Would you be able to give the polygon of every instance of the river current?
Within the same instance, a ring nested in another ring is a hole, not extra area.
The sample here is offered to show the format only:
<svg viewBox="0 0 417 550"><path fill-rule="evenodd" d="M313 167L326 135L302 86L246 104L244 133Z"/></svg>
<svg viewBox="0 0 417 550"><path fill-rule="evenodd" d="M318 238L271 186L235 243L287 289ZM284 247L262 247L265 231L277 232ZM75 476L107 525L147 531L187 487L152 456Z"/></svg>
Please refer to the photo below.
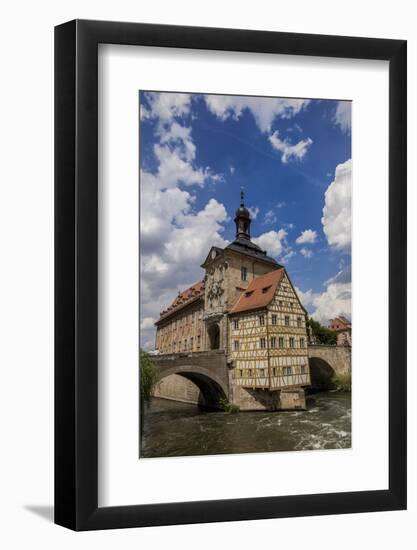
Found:
<svg viewBox="0 0 417 550"><path fill-rule="evenodd" d="M241 412L233 415L221 412L204 412L196 406L153 397L146 411L141 449L141 457L147 458L156 457L265 452L351 448L351 397L350 393L323 392L307 396L307 411Z"/></svg>

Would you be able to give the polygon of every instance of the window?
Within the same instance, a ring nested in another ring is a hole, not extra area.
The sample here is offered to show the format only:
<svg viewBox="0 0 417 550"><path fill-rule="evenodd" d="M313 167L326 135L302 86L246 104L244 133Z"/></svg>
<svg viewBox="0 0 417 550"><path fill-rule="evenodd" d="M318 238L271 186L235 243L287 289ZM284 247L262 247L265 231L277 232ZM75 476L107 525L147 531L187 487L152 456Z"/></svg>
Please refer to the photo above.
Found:
<svg viewBox="0 0 417 550"><path fill-rule="evenodd" d="M238 351L239 349L239 342L240 341L236 340L234 342L234 351Z"/></svg>
<svg viewBox="0 0 417 550"><path fill-rule="evenodd" d="M178 343L178 350L180 351L181 350L181 346L182 342L181 339Z"/></svg>
<svg viewBox="0 0 417 550"><path fill-rule="evenodd" d="M253 291L247 291L249 292L245 292L245 297L250 297L253 293Z"/></svg>
<svg viewBox="0 0 417 550"><path fill-rule="evenodd" d="M173 350L175 353L176 349L176 342L174 342L173 345Z"/></svg>
<svg viewBox="0 0 417 550"><path fill-rule="evenodd" d="M249 377L252 377L252 369L249 369L248 372Z"/></svg>
<svg viewBox="0 0 417 550"><path fill-rule="evenodd" d="M290 348L294 348L295 346L295 341L294 337L290 337L289 340L289 346Z"/></svg>
<svg viewBox="0 0 417 550"><path fill-rule="evenodd" d="M197 348L201 348L200 347L201 336L199 334L197 337Z"/></svg>
<svg viewBox="0 0 417 550"><path fill-rule="evenodd" d="M282 307L283 305L283 304L282 300L279 300L279 306Z"/></svg>
<svg viewBox="0 0 417 550"><path fill-rule="evenodd" d="M303 365L301 367L301 374L306 374L306 367L307 366Z"/></svg>
<svg viewBox="0 0 417 550"><path fill-rule="evenodd" d="M271 348L276 348L276 337L271 337Z"/></svg>
<svg viewBox="0 0 417 550"><path fill-rule="evenodd" d="M184 342L184 351L188 350L187 349L187 339L185 339Z"/></svg>
<svg viewBox="0 0 417 550"><path fill-rule="evenodd" d="M276 376L277 371L276 367L273 367L273 376Z"/></svg>
<svg viewBox="0 0 417 550"><path fill-rule="evenodd" d="M194 339L192 336L190 339L190 349L193 350L194 344Z"/></svg>
<svg viewBox="0 0 417 550"><path fill-rule="evenodd" d="M265 324L265 319L264 315L260 315L259 318L259 322L260 326L264 326Z"/></svg>
<svg viewBox="0 0 417 550"><path fill-rule="evenodd" d="M297 317L297 327L301 328L299 327L301 327L301 318L299 317Z"/></svg>
<svg viewBox="0 0 417 550"><path fill-rule="evenodd" d="M294 306L293 302L290 302L290 308L292 309Z"/></svg>
<svg viewBox="0 0 417 550"><path fill-rule="evenodd" d="M284 346L284 339L283 337L279 337L278 342L279 348L283 348Z"/></svg>
<svg viewBox="0 0 417 550"><path fill-rule="evenodd" d="M285 321L285 326L289 326L290 322L290 318L289 316L285 316L284 323Z"/></svg>
<svg viewBox="0 0 417 550"><path fill-rule="evenodd" d="M271 287L271 285L268 286L263 288L262 289L262 293L266 293Z"/></svg>
<svg viewBox="0 0 417 550"><path fill-rule="evenodd" d="M261 378L265 377L265 370L266 369L262 368L260 370L260 377L263 377Z"/></svg>
<svg viewBox="0 0 417 550"><path fill-rule="evenodd" d="M233 326L236 331L239 327L239 320L234 320L233 322Z"/></svg>
<svg viewBox="0 0 417 550"><path fill-rule="evenodd" d="M277 323L277 315L275 314L273 314L271 318L272 325L276 325Z"/></svg>
<svg viewBox="0 0 417 550"><path fill-rule="evenodd" d="M305 348L305 339L306 338L302 337L300 339L300 348Z"/></svg>
<svg viewBox="0 0 417 550"><path fill-rule="evenodd" d="M292 367L283 367L283 374L286 375L292 375Z"/></svg>
<svg viewBox="0 0 417 550"><path fill-rule="evenodd" d="M243 281L247 281L247 268L243 266L241 268L241 280Z"/></svg>
<svg viewBox="0 0 417 550"><path fill-rule="evenodd" d="M264 349L265 347L266 349L266 340L265 338L261 338L260 341L260 347Z"/></svg>
<svg viewBox="0 0 417 550"><path fill-rule="evenodd" d="M240 368L239 373L240 377L243 377L243 370L241 369Z"/></svg>

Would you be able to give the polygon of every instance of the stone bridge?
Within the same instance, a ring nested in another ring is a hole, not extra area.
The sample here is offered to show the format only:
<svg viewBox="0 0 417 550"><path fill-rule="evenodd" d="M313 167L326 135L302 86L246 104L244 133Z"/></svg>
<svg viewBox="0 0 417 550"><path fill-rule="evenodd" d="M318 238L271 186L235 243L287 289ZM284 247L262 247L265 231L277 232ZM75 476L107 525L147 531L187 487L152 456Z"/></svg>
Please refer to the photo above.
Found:
<svg viewBox="0 0 417 550"><path fill-rule="evenodd" d="M224 351L220 350L214 350L206 352L182 353L152 356L152 361L158 366L160 374L160 381L155 392L155 396L167 397L187 402L194 402L207 407L218 407L219 399L224 398L229 399L229 372ZM165 379L172 375L179 375L171 378L171 385L167 384Z"/></svg>
<svg viewBox="0 0 417 550"><path fill-rule="evenodd" d="M155 391L156 396L187 402L196 403L209 408L218 408L219 399L223 398L232 401L233 393L231 386L230 370L227 365L226 355L221 349L204 352L196 352L158 355L152 356L152 361L159 367L160 381ZM329 387L332 377L336 374L345 374L351 372L351 348L347 347L319 345L309 345L308 350L312 387L314 389L325 389Z"/></svg>
<svg viewBox="0 0 417 550"><path fill-rule="evenodd" d="M308 352L312 387L315 389L320 389L328 387L331 380L334 375L341 375L351 373L351 348L347 346L308 345Z"/></svg>

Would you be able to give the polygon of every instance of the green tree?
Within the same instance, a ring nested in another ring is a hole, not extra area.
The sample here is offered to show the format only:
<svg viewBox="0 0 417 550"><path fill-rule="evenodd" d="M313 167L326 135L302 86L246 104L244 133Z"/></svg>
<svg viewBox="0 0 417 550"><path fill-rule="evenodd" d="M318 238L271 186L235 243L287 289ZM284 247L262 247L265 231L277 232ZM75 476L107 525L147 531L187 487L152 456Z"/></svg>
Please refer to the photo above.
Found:
<svg viewBox="0 0 417 550"><path fill-rule="evenodd" d="M148 353L141 349L140 352L140 398L142 403L148 403L152 394L152 392L159 378L158 370Z"/></svg>
<svg viewBox="0 0 417 550"><path fill-rule="evenodd" d="M307 320L307 327L311 327L312 333L317 339L320 344L331 345L336 345L337 341L337 333L329 328L323 326L317 321L316 321L310 317Z"/></svg>
<svg viewBox="0 0 417 550"><path fill-rule="evenodd" d="M142 437L143 427L145 408L145 404L149 403L153 390L159 378L159 371L148 353L141 349L140 352L140 371L139 375L140 381L140 437Z"/></svg>

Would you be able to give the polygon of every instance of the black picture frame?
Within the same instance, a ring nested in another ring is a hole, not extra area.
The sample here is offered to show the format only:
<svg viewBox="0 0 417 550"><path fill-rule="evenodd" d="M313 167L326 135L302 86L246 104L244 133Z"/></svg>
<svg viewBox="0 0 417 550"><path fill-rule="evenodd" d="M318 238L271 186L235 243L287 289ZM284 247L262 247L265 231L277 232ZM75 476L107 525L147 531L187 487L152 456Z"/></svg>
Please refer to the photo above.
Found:
<svg viewBox="0 0 417 550"><path fill-rule="evenodd" d="M55 27L55 523L76 530L86 530L334 514L406 509L406 111L406 40L395 40L225 29L188 27L97 21L75 20ZM389 61L389 488L385 490L269 497L108 507L98 507L98 287L98 45L105 43L179 48L380 60Z"/></svg>

